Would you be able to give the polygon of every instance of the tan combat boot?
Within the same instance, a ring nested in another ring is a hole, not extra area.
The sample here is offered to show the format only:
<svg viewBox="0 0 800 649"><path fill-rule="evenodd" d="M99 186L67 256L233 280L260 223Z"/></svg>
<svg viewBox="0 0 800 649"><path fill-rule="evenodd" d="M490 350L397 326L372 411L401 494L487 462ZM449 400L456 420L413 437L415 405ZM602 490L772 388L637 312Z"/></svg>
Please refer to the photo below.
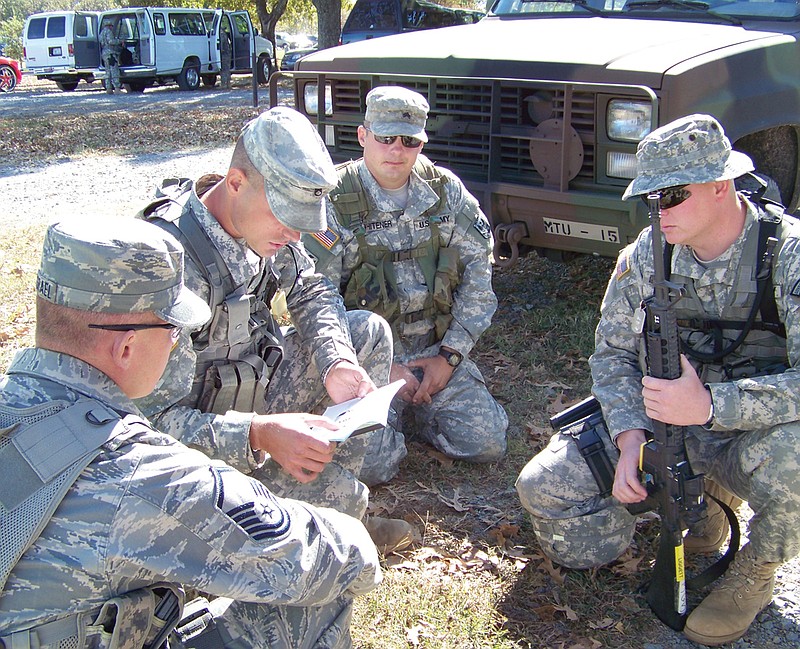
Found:
<svg viewBox="0 0 800 649"><path fill-rule="evenodd" d="M735 641L745 633L759 612L771 602L775 579L775 571L780 564L758 561L747 543L738 553L733 562L715 588L688 617L684 631L686 637L695 642L708 646L716 646Z"/></svg>
<svg viewBox="0 0 800 649"><path fill-rule="evenodd" d="M379 552L385 556L404 549L413 543L415 538L415 528L405 520L399 519L389 519L372 516L364 520L364 524Z"/></svg>
<svg viewBox="0 0 800 649"><path fill-rule="evenodd" d="M698 536L688 533L684 539L684 549L687 554L700 554L716 552L721 547L728 537L730 530L730 525L725 513L718 503L710 498L706 498L708 515L703 535ZM712 481L706 481L706 493L714 496L736 511L743 501L728 492Z"/></svg>

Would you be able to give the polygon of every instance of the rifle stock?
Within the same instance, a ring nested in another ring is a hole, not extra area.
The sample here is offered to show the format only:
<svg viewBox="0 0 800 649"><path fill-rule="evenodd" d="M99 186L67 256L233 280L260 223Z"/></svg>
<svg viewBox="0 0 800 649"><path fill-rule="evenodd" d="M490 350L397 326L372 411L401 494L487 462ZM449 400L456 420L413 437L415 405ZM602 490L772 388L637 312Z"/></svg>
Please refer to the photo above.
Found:
<svg viewBox="0 0 800 649"><path fill-rule="evenodd" d="M703 476L693 474L689 465L684 444L684 427L653 420L653 436L641 449L640 468L645 477L649 495L647 501L660 511L661 531L656 561L646 596L648 604L659 619L674 630L682 630L687 616L687 606L683 540L683 530L701 520L704 514ZM655 193L648 196L649 203L654 265L653 296L641 304L646 316L646 345L649 376L674 380L680 376L680 343L676 316L673 306L681 296L678 287L666 281L660 223L660 194Z"/></svg>

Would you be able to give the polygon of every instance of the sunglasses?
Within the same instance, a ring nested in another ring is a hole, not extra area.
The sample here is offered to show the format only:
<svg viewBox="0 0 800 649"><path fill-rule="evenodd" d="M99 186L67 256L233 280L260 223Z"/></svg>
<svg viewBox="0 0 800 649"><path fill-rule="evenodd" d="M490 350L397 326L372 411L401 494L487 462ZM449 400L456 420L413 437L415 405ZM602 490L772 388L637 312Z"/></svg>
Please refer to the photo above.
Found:
<svg viewBox="0 0 800 649"><path fill-rule="evenodd" d="M384 145L392 145L399 137L403 147L412 149L420 147L423 143L421 139L411 136L400 136L396 135L392 136L380 136L372 132L374 140L377 142Z"/></svg>
<svg viewBox="0 0 800 649"><path fill-rule="evenodd" d="M661 209L670 209L679 205L688 199L692 195L690 191L686 189L685 186L675 186L662 189L652 193L660 193ZM649 206L648 197L649 194L643 194L639 196L645 204Z"/></svg>
<svg viewBox="0 0 800 649"><path fill-rule="evenodd" d="M170 330L170 336L175 342L179 338L182 328L168 323L163 324L88 324L88 328L122 332L152 329L166 329Z"/></svg>

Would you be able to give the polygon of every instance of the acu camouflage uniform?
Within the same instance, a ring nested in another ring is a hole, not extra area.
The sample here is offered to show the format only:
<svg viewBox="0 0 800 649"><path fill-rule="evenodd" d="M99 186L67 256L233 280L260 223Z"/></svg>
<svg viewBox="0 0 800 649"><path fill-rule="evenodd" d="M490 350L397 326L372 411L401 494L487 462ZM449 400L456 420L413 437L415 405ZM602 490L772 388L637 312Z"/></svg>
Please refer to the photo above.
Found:
<svg viewBox="0 0 800 649"><path fill-rule="evenodd" d="M387 383L392 359L390 332L381 319L365 311L345 312L340 296L323 276L314 272L313 265L300 244L291 244L277 254L275 261L262 259L243 243L227 234L201 201L189 180L177 188L183 192L179 202L166 205L167 213L155 212L154 222L163 226L162 216L181 209L195 217L221 256L236 285L248 293L262 285L265 275L275 273L284 292L294 328L284 338L283 359L270 379L262 401L256 400L255 409L257 413L321 412L329 401L322 378L337 361L345 360L361 365L378 384ZM249 430L253 412L231 409L221 414L201 411L200 406L208 366L198 362L198 353L210 334L212 324L218 323L217 336L224 336L227 313L222 303L212 304L208 273L187 256L186 285L208 302L213 311L211 323L190 336L184 333L155 392L139 402L140 408L165 432L215 458L222 459L242 472L251 473L277 494L336 509L361 518L366 510L369 489L355 477L360 473L371 437L381 438L383 431L353 437L338 446L334 458L314 481L305 485L298 482L269 457L264 461L255 457L249 443ZM225 338L216 340L216 344L225 345ZM267 299L262 295L256 295L255 300Z"/></svg>
<svg viewBox="0 0 800 649"><path fill-rule="evenodd" d="M106 72L105 85L107 92L112 92L116 89L121 89L120 71L119 69L122 46L122 42L115 34L113 28L109 22L101 30L99 36L99 41L102 61Z"/></svg>
<svg viewBox="0 0 800 649"><path fill-rule="evenodd" d="M692 468L747 502L756 514L750 522L749 540L756 557L769 562L785 562L800 552L800 463L796 457L800 434L800 374L800 228L794 218L784 215L772 274L779 321L785 325L786 338L755 326L742 346L718 363L691 361L713 395L714 415L712 427L687 426L686 446ZM520 475L516 485L523 505L531 513L533 524L545 553L565 566L582 568L600 565L616 558L625 550L633 534L635 519L615 498L602 499L586 463L571 438L557 432L545 450L531 460ZM653 271L651 233L649 227L621 254L602 303L601 318L596 334L596 351L590 359L594 393L601 404L611 437L632 429L653 429L643 405L641 380L644 372L644 338L633 324L637 308L652 292L651 280ZM734 340L742 328L724 327L724 322L744 322L756 298L755 269L757 265L758 216L763 216L761 208L743 198L747 208L745 228L735 243L717 259L701 264L687 246L675 245L671 261L671 281L686 288L687 296L675 303L681 338L694 350L708 353ZM710 321L723 321L724 341L701 324ZM611 458L619 456L610 439L604 440Z"/></svg>
<svg viewBox="0 0 800 649"><path fill-rule="evenodd" d="M440 168L425 179L418 170L434 166L421 154L409 180L407 207L401 210L371 175L363 160L352 162L360 180L369 211L352 219L349 229L341 223L333 206L328 211L328 231L317 235L304 235L303 240L316 262L317 271L326 274L344 295L347 308L368 308L384 316L393 327L396 362L403 363L415 358L435 356L441 344L459 352L463 358L445 388L432 397L432 403L416 406L414 414L423 437L447 456L477 462L495 461L505 454L508 419L504 410L489 393L481 373L467 355L489 325L497 304L491 285L491 252L493 243L489 224L474 198L450 171ZM377 253L388 251L382 261L363 259L362 243ZM371 285L379 275L385 288L376 292ZM403 457L380 450L381 461ZM397 397L392 404L400 411L406 404Z"/></svg>

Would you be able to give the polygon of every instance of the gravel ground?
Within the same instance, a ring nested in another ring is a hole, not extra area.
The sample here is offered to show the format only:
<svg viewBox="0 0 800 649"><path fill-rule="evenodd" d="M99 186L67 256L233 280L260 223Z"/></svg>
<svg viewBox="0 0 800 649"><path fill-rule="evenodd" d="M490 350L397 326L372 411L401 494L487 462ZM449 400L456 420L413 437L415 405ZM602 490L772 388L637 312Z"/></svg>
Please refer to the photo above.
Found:
<svg viewBox="0 0 800 649"><path fill-rule="evenodd" d="M15 227L48 222L70 215L99 212L115 217L132 214L149 200L161 178L178 176L197 177L203 173L226 171L232 147L222 147L142 155L62 158L32 167L16 167L0 164L0 174L5 192L4 220L7 226ZM772 604L761 614L744 638L728 646L738 649L786 649L800 647L800 559L795 559L780 568ZM698 646L665 627L659 638L642 638L642 649L690 649ZM220 93L198 93L191 101L213 96ZM13 111L22 110L23 101ZM129 99L125 96L108 99ZM141 97L131 97L137 103Z"/></svg>

